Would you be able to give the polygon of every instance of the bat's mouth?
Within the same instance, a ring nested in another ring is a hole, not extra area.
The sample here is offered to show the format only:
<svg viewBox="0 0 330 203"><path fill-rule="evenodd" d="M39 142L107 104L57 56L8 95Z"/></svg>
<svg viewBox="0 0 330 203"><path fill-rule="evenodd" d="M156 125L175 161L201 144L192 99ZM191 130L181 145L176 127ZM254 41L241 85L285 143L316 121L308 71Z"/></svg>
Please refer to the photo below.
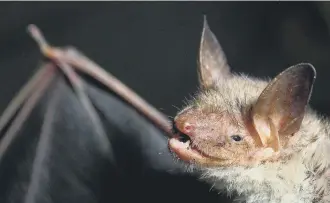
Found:
<svg viewBox="0 0 330 203"><path fill-rule="evenodd" d="M211 158L211 157L206 154L200 150L199 150L197 146L193 145L191 138L187 135L181 132L177 129L175 125L173 125L173 132L175 136L169 140L169 147L178 157L184 161L191 162L199 163L203 163L206 161Z"/></svg>

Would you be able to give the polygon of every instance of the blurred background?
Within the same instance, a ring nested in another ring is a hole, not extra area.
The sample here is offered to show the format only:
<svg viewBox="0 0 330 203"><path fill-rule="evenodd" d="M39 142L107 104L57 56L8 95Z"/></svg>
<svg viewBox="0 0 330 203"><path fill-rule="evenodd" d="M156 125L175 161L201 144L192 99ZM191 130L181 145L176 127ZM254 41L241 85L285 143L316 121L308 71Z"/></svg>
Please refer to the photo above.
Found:
<svg viewBox="0 0 330 203"><path fill-rule="evenodd" d="M0 111L2 112L10 100L37 68L41 55L36 44L26 32L27 25L32 23L37 25L43 32L50 43L57 46L73 45L114 75L162 112L170 116L174 116L177 110L174 106L181 108L183 99L197 90L197 57L203 23L203 15L207 16L209 25L221 44L227 56L230 65L235 72L242 72L259 77L273 77L286 68L297 63L306 62L312 63L317 71L317 78L311 101L312 106L323 114L330 114L330 94L328 94L330 69L330 4L326 2L188 2L46 2L0 2L0 13ZM162 187L172 189L176 183L169 179L170 184ZM195 191L187 186L186 191L194 198ZM162 179L156 190L166 183ZM191 183L183 184L176 187L185 187ZM208 193L209 185L202 190ZM165 201L164 197L156 197ZM144 175L141 180L146 180Z"/></svg>
<svg viewBox="0 0 330 203"><path fill-rule="evenodd" d="M330 112L330 96L327 92L330 72L330 4L325 2L201 2L68 2L1 2L0 11L0 83L1 98L0 103L1 112L12 97L31 75L39 62L40 54L35 42L30 38L26 31L26 26L31 23L38 25L51 43L58 46L69 45L75 46L138 93L149 102L168 115L174 115L177 110L172 106L182 107L184 97L195 91L197 86L196 63L200 37L202 28L203 15L207 15L209 25L219 40L234 71L261 77L272 77L289 66L302 62L310 62L315 66L318 74L311 102L315 109L325 114Z"/></svg>

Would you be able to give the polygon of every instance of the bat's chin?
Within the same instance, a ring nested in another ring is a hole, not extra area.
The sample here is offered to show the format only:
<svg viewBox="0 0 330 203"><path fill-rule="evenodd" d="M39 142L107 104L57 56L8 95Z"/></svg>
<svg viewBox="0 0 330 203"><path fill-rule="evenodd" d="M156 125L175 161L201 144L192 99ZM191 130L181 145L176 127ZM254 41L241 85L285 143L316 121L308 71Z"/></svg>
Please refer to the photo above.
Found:
<svg viewBox="0 0 330 203"><path fill-rule="evenodd" d="M191 146L191 141L189 140L184 140L184 142L180 136L172 138L169 141L169 147L178 157L180 159L186 162L195 164L200 165L207 166L218 165L220 160L216 158L209 156L201 151L197 148Z"/></svg>

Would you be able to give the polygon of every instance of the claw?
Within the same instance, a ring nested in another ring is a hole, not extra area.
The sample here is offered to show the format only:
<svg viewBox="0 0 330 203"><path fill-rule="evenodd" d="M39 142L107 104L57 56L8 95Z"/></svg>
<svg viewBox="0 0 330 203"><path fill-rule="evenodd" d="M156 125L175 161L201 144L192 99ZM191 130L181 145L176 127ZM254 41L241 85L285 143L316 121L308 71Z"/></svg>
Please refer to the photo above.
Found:
<svg viewBox="0 0 330 203"><path fill-rule="evenodd" d="M38 44L41 51L44 56L50 59L56 59L60 57L62 52L60 49L50 46L43 34L37 26L33 24L30 24L27 28L28 32L31 36L36 42Z"/></svg>

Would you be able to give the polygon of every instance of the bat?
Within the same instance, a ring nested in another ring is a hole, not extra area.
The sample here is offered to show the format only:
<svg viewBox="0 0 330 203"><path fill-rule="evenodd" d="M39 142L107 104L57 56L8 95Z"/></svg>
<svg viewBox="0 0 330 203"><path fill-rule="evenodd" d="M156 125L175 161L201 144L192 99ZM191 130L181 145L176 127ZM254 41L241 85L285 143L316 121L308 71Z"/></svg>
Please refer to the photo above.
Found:
<svg viewBox="0 0 330 203"><path fill-rule="evenodd" d="M185 165L175 160L169 150L167 138L172 136L172 128L168 118L141 98L117 79L73 47L60 48L51 46L47 43L40 30L34 25L29 25L28 31L32 37L38 44L44 57L35 73L11 101L0 117L0 202L9 203L15 202L34 203L45 203L49 202L70 203L74 202L85 203L146 201L169 202L188 202L197 201L218 202L222 200L216 192L210 192L206 184L196 181L196 176L185 173Z"/></svg>
<svg viewBox="0 0 330 203"><path fill-rule="evenodd" d="M266 202L279 203L284 203L330 202L329 176L330 150L330 119L321 116L309 106L309 102L316 77L316 71L312 64L306 63L296 64L284 70L271 80L262 79L233 72L217 39L204 18L204 25L200 44L198 72L200 87L197 92L184 108L178 112L173 120L173 128L176 135L169 139L169 146L176 157L197 170L202 180L206 182L219 191L232 195L232 199L239 202L256 203Z"/></svg>

